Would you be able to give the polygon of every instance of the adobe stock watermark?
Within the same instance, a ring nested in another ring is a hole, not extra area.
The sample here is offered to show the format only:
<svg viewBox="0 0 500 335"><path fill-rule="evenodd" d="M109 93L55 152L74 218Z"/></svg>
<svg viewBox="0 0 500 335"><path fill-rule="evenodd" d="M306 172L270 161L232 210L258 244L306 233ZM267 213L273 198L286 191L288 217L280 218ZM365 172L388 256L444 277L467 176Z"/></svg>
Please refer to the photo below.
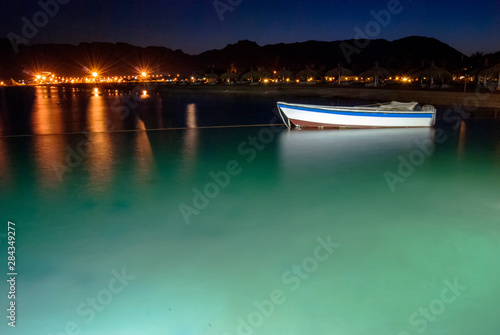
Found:
<svg viewBox="0 0 500 335"><path fill-rule="evenodd" d="M243 1L244 0L214 0L213 3L214 8L221 22L223 22L225 18L223 13L229 12L233 12L236 7L240 6Z"/></svg>
<svg viewBox="0 0 500 335"><path fill-rule="evenodd" d="M467 288L468 287L459 283L456 277L452 283L447 279L443 281L444 286L439 297L432 300L426 305L424 307L420 306L418 310L409 315L408 320L410 326L416 328L416 332L420 334L427 330L429 323L436 321L438 316L445 312L447 305L451 304L457 300ZM411 335L410 331L402 331L397 334L400 335Z"/></svg>
<svg viewBox="0 0 500 335"><path fill-rule="evenodd" d="M115 296L123 291L129 284L129 282L135 279L134 275L127 274L125 269L123 267L120 272L116 271L115 269L111 270L112 277L109 280L105 288L99 290L96 294L91 297L87 297L86 299L76 306L75 311L78 316L84 318L86 316L85 323L91 323L96 318L97 314L105 310L106 307L111 304ZM82 330L79 323L73 320L67 322L63 330L56 333L49 332L48 335L71 335L80 334Z"/></svg>
<svg viewBox="0 0 500 335"><path fill-rule="evenodd" d="M415 173L417 167L422 166L427 159L435 152L436 145L445 143L450 138L442 128L436 128L434 138L422 140L415 139L414 142L416 148L407 155L398 155L398 167L393 171L386 170L383 175L391 192L395 192L397 183L403 183ZM489 88L489 92L481 93L477 87L474 95L465 97L462 105L455 105L447 109L443 115L443 119L445 123L452 123L452 130L458 130L462 121L470 118L470 112L476 111L482 101L487 100L494 90L493 88Z"/></svg>
<svg viewBox="0 0 500 335"><path fill-rule="evenodd" d="M242 173L243 169L241 162L235 159L229 161L225 164L224 168L218 171L211 171L208 173L209 181L204 186L192 188L192 200L190 204L182 202L177 206L186 224L191 224L191 216L200 214L203 209L207 208L211 201L219 195L221 191L228 187L232 179ZM249 163L255 160L259 152L263 151L275 138L277 133L283 130L283 124L275 124L278 119L276 116L270 122L271 126L260 129L257 136L248 136L246 140L241 142L237 147L237 151L240 156L244 158L243 162Z"/></svg>
<svg viewBox="0 0 500 335"><path fill-rule="evenodd" d="M59 182L63 182L65 174L71 172L81 164L90 153L92 148L92 142L90 138L91 132L88 132L86 129L82 131L86 138L78 142L74 149L71 145L66 145L66 155L63 164L56 162L52 162L52 168L57 177ZM111 105L111 111L118 114L120 120L123 120L129 116L131 111L138 107L138 102L142 100L140 94L145 88L140 85L133 87L130 95L126 95L119 99L114 100ZM106 119L105 129L109 132L115 130L115 126L110 119ZM153 90L158 84L155 84L148 87L149 90Z"/></svg>
<svg viewBox="0 0 500 335"><path fill-rule="evenodd" d="M13 32L9 32L7 36L15 52L18 53L20 44L27 45L29 44L29 40L37 36L39 30L47 25L50 19L56 16L60 10L60 5L67 5L71 0L40 0L38 3L40 10L34 13L30 21L25 15L21 19L23 24L21 28L21 36Z"/></svg>
<svg viewBox="0 0 500 335"><path fill-rule="evenodd" d="M294 264L287 270L282 273L281 277L281 281L285 288L276 288L270 291L267 299L254 301L252 311L245 317L236 317L237 325L234 332L239 335L252 335L256 329L264 325L266 321L273 315L279 306L283 304L287 300L286 293L288 291L295 292L301 287L302 283L308 280L314 272L318 270L321 263L326 261L340 246L340 244L333 242L329 234L326 239L319 237L316 239L317 243L310 256L306 257L298 264ZM232 335L232 333L226 332L222 335Z"/></svg>
<svg viewBox="0 0 500 335"><path fill-rule="evenodd" d="M344 41L339 46L347 62L351 64L351 56L354 54L358 54L370 44L370 40L380 35L382 28L386 28L391 23L393 16L401 13L404 8L400 1L401 0L389 0L385 9L378 11L371 10L370 13L374 20L369 21L365 24L364 29L357 26L354 27L355 34L353 44L354 42L354 46Z"/></svg>

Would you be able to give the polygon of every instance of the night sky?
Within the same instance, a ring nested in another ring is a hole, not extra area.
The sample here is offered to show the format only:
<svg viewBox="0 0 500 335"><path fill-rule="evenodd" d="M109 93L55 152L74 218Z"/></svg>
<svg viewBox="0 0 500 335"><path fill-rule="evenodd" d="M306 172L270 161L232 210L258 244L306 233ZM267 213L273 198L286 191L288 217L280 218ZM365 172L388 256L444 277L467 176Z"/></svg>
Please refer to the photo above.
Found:
<svg viewBox="0 0 500 335"><path fill-rule="evenodd" d="M141 46L155 45L178 49L190 54L197 54L210 49L219 49L243 39L255 41L260 45L296 42L311 40L331 41L356 38L355 26L364 31L367 24L376 19L369 13L385 10L392 1L397 5L398 0L361 0L357 1L349 0L338 1L324 0L216 0L220 7L226 6L232 10L216 10L213 0L58 0L67 3L59 6L59 11L32 37L28 39L31 43L66 43L77 44L81 42L124 42ZM373 30L370 37L391 40L413 35L433 37L442 41L468 55L477 51L490 52L500 51L500 0L473 1L469 0L399 0L398 13L390 15L389 22L385 27L380 25L380 31ZM33 16L42 9L36 0L24 0L10 1L2 0L0 7L1 36L6 37L11 32L22 36L23 16L33 23ZM41 0L49 3L57 0Z"/></svg>

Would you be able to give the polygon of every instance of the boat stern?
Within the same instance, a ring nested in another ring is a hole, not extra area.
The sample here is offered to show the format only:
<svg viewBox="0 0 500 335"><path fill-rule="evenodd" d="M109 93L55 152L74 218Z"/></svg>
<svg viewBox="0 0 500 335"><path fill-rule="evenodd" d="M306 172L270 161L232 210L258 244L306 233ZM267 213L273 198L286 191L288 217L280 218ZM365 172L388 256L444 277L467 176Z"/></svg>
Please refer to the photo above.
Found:
<svg viewBox="0 0 500 335"><path fill-rule="evenodd" d="M430 127L432 127L435 125L436 119L437 109L432 105L425 105L422 107L422 111L427 111L432 113L432 119L430 123Z"/></svg>

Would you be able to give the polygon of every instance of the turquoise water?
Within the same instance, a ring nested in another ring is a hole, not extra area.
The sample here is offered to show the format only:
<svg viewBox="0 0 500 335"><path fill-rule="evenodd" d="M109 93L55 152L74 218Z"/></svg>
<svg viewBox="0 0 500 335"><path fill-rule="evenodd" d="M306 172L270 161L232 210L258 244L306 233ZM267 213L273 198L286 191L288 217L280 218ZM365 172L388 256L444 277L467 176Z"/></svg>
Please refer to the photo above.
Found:
<svg viewBox="0 0 500 335"><path fill-rule="evenodd" d="M273 97L182 96L145 99L125 120L118 120L110 107L120 96L68 95L57 100L40 91L16 113L10 104L4 102L0 126L0 217L4 276L7 280L7 220L15 222L17 270L16 293L16 329L7 326L8 289L5 280L0 286L3 311L2 334L280 334L498 334L499 287L500 121L471 119L456 123L440 120L435 129L289 131L279 126L196 129L200 126L269 123L273 118ZM188 129L149 130L171 126ZM109 125L133 131L116 132Z"/></svg>

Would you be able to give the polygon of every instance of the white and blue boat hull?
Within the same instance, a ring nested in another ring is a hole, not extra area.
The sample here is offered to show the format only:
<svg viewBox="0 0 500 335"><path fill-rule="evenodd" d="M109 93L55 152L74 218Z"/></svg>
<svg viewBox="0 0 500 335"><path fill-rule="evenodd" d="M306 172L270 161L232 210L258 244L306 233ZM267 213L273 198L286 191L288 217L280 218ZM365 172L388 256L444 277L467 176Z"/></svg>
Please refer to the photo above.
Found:
<svg viewBox="0 0 500 335"><path fill-rule="evenodd" d="M278 101L278 108L287 126L294 125L300 127L361 128L409 127L432 127L435 123L436 109L432 106L425 106L420 110L413 110L417 103L399 103L393 102L392 104L366 107L323 106L319 105L291 104Z"/></svg>

